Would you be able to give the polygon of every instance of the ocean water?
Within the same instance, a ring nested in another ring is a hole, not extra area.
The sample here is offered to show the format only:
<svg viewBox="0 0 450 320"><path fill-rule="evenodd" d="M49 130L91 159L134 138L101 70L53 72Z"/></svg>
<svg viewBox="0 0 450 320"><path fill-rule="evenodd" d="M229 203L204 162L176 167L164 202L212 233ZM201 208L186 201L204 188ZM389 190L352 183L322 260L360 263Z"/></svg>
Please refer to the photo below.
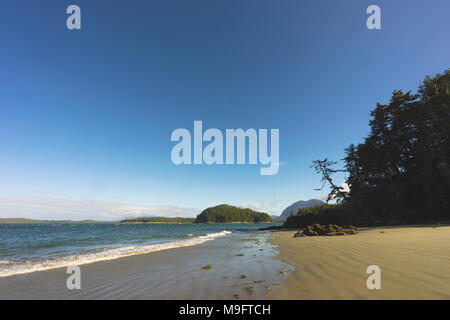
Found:
<svg viewBox="0 0 450 320"><path fill-rule="evenodd" d="M152 252L180 247L193 246L222 237L231 237L235 234L254 232L266 225L256 224L125 224L115 223L93 224L0 224L0 277L8 276L74 265L80 265L105 260L110 260L126 256Z"/></svg>

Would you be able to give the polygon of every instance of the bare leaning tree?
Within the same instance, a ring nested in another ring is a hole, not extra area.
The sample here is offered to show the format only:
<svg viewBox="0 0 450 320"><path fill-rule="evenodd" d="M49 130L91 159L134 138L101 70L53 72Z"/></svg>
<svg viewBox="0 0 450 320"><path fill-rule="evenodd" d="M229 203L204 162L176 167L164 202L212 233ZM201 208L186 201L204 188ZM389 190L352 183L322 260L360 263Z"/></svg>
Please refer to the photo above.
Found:
<svg viewBox="0 0 450 320"><path fill-rule="evenodd" d="M313 190L319 191L323 189L328 182L331 190L327 198L327 203L331 200L336 200L339 204L347 197L347 193L345 189L340 186L337 186L333 181L332 177L335 173L340 172L345 172L345 170L340 169L336 169L332 168L338 163L335 161L331 161L326 158L323 160L317 160L313 161L313 164L309 167L314 168L316 173L321 175L322 177L321 179L322 185L321 187Z"/></svg>

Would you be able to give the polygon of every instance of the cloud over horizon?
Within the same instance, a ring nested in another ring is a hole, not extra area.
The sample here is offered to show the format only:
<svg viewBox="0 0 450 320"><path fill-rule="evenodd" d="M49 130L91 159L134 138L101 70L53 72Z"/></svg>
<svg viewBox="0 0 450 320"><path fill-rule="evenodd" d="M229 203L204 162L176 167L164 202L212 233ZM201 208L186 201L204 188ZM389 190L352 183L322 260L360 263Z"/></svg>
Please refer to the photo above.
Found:
<svg viewBox="0 0 450 320"><path fill-rule="evenodd" d="M279 196L276 196L266 204L264 200L259 200L252 204L250 203L242 203L239 207L245 208L249 208L256 211L263 211L269 214L270 215L280 215L282 211L281 207L283 198Z"/></svg>
<svg viewBox="0 0 450 320"><path fill-rule="evenodd" d="M55 220L82 220L89 219L107 221L112 221L127 218L148 216L181 217L195 217L201 210L193 208L187 208L167 205L157 206L142 205L125 202L82 200L75 200L58 198L42 197L32 197L24 196L20 197L14 196L0 195L0 218L21 218Z"/></svg>

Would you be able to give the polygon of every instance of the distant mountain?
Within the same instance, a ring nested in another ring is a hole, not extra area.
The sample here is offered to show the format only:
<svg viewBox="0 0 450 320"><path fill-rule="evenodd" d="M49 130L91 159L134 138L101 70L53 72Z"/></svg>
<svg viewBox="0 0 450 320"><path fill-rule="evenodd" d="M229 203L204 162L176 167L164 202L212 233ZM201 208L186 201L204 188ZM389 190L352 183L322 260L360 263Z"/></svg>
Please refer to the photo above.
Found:
<svg viewBox="0 0 450 320"><path fill-rule="evenodd" d="M305 201L301 200L296 202L284 209L279 217L285 219L293 213L295 214L301 208L306 208L313 207L319 205L325 204L326 203L322 201L317 199L311 199L307 201Z"/></svg>

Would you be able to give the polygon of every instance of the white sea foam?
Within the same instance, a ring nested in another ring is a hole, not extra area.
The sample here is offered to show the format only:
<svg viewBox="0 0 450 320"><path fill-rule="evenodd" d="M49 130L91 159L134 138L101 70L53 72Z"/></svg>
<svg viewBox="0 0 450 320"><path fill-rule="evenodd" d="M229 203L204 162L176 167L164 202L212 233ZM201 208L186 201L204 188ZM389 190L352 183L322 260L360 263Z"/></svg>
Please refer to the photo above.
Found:
<svg viewBox="0 0 450 320"><path fill-rule="evenodd" d="M209 234L188 239L178 240L170 242L150 244L146 245L118 247L116 248L105 248L77 254L54 258L26 260L18 261L4 260L0 260L0 277L5 277L13 275L21 274L69 266L87 264L100 261L111 260L127 256L149 253L174 248L192 246L200 244L232 233L229 231L223 231L217 233Z"/></svg>

